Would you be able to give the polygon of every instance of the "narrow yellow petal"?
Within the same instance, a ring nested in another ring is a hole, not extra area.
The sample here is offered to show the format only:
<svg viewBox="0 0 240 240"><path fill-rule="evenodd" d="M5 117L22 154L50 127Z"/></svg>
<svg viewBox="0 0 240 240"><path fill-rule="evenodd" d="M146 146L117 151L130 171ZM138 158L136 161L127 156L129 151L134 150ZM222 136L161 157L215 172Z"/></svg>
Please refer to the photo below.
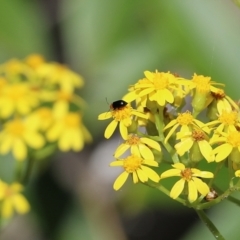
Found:
<svg viewBox="0 0 240 240"><path fill-rule="evenodd" d="M201 152L205 159L209 162L213 162L215 158L215 156L213 152L212 148L208 142L205 140L200 141L198 142L199 146L199 148Z"/></svg>
<svg viewBox="0 0 240 240"><path fill-rule="evenodd" d="M113 120L107 127L104 133L104 137L108 139L111 137L116 128L118 124L118 121Z"/></svg>
<svg viewBox="0 0 240 240"><path fill-rule="evenodd" d="M144 159L153 160L154 160L154 156L151 150L146 146L142 144L139 145L139 150L141 154Z"/></svg>
<svg viewBox="0 0 240 240"><path fill-rule="evenodd" d="M148 177L149 178L153 181L155 182L159 182L160 179L158 174L153 170L150 168L145 166L141 166L142 169Z"/></svg>
<svg viewBox="0 0 240 240"><path fill-rule="evenodd" d="M121 135L124 140L127 140L128 136L128 132L127 128L123 123L121 120L119 127L120 131L120 133Z"/></svg>
<svg viewBox="0 0 240 240"><path fill-rule="evenodd" d="M159 143L151 139L147 138L141 138L140 141L145 144L152 148L157 149L155 150L161 151L161 148Z"/></svg>
<svg viewBox="0 0 240 240"><path fill-rule="evenodd" d="M117 158L119 157L129 149L131 147L127 144L123 143L124 144L119 145L115 152L114 157Z"/></svg>
<svg viewBox="0 0 240 240"><path fill-rule="evenodd" d="M98 116L98 120L104 120L108 119L112 117L112 113L109 111L110 112L105 112L101 114Z"/></svg>
<svg viewBox="0 0 240 240"><path fill-rule="evenodd" d="M193 202L197 199L198 195L197 188L192 180L191 179L188 183L188 198L189 202Z"/></svg>
<svg viewBox="0 0 240 240"><path fill-rule="evenodd" d="M177 176L181 176L181 170L177 169L172 169L168 170L162 173L161 175L161 179L169 177Z"/></svg>
<svg viewBox="0 0 240 240"><path fill-rule="evenodd" d="M184 188L185 182L185 180L181 179L180 180L176 182L171 190L170 195L171 198L175 199L180 195Z"/></svg>
<svg viewBox="0 0 240 240"><path fill-rule="evenodd" d="M144 171L141 169L137 169L137 172L136 170L139 179L141 182L145 182L148 181L148 178Z"/></svg>
<svg viewBox="0 0 240 240"><path fill-rule="evenodd" d="M114 190L116 190L116 191L120 189L126 181L128 177L129 173L128 173L124 171L125 172L121 173L115 181L113 185Z"/></svg>
<svg viewBox="0 0 240 240"><path fill-rule="evenodd" d="M210 191L210 190L207 184L202 181L201 179L194 177L192 178L194 182L196 187L197 187L198 193L199 191L201 195L206 196Z"/></svg>

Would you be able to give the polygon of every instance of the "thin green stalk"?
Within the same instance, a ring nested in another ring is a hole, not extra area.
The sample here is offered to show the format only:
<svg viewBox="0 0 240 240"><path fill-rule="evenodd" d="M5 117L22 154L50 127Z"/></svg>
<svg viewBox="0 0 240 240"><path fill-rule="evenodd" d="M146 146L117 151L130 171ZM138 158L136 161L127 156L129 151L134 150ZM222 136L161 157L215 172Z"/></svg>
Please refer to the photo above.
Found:
<svg viewBox="0 0 240 240"><path fill-rule="evenodd" d="M162 192L166 195L168 196L170 195L170 191L168 189L161 185L148 182L144 182L146 183L142 183L148 186L156 189ZM187 205L185 200L182 199L178 197L179 198L173 199L177 201L179 201L177 202L184 204L182 205Z"/></svg>
<svg viewBox="0 0 240 240"><path fill-rule="evenodd" d="M27 162L27 164L26 168L25 173L22 178L21 181L21 183L25 185L27 184L29 180L33 169L34 163L34 159L31 157L30 157Z"/></svg>
<svg viewBox="0 0 240 240"><path fill-rule="evenodd" d="M178 156L176 152L171 145L167 142L166 143L164 142L165 138L163 132L164 125L163 121L162 117L161 119L162 114L160 115L157 111L154 115L156 124L156 128L157 128L160 139L160 140L164 146L171 156L174 163L178 163L179 161L179 160Z"/></svg>
<svg viewBox="0 0 240 240"><path fill-rule="evenodd" d="M205 225L206 225L209 230L217 240L225 240L225 238L224 238L216 227L212 222L207 216L203 210L199 210L195 209L195 210L199 217Z"/></svg>

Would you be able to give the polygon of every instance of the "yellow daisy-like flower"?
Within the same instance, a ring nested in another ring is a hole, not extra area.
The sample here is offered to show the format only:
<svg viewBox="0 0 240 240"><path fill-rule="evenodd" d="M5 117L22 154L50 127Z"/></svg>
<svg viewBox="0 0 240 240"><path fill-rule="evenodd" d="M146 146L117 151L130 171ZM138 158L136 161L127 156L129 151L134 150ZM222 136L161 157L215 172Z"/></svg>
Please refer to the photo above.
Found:
<svg viewBox="0 0 240 240"><path fill-rule="evenodd" d="M145 71L144 74L146 78L140 80L131 88L133 91L126 95L124 99L132 101L131 100L139 98L143 98L145 96L149 96L144 100L146 101L142 101L143 106L146 106L146 102L148 98L151 101L155 101L161 106L165 106L167 102L168 103L173 103L174 101L174 97L173 92L174 90L178 91L182 91L184 90L178 88L179 83L180 83L178 78L169 72L165 73L166 72L160 72L156 71L156 72Z"/></svg>
<svg viewBox="0 0 240 240"><path fill-rule="evenodd" d="M240 124L238 120L238 113L234 111L229 111L223 110L219 115L217 120L212 121L206 124L206 126L208 126L212 128L216 126L216 125L220 125L216 128L215 132L217 133L220 132L225 132L229 130L229 128L232 129L236 128L234 127L239 127L240 129Z"/></svg>
<svg viewBox="0 0 240 240"><path fill-rule="evenodd" d="M58 85L63 90L67 92L73 92L75 88L79 88L83 86L84 82L81 76L71 70L65 65L57 63L47 63L40 65L36 70L39 77L45 80L46 86Z"/></svg>
<svg viewBox="0 0 240 240"><path fill-rule="evenodd" d="M119 190L123 185L126 181L129 175L132 174L133 180L134 183L143 182L143 183L148 181L148 179L149 179L155 182L158 182L160 178L159 177L157 173L150 168L144 165L146 165L155 167L159 166L157 162L153 160L147 160L137 155L131 155L124 159L114 161L109 165L112 166L119 166L123 167L124 171L118 177L115 181L113 185L114 190Z"/></svg>
<svg viewBox="0 0 240 240"><path fill-rule="evenodd" d="M165 142L167 142L171 136L176 130L179 126L180 128L180 132L187 132L191 131L193 127L203 129L207 132L210 130L206 127L205 128L205 124L200 121L196 119L192 116L191 112L187 111L184 113L178 114L178 117L167 124L164 129L165 130L169 128L171 128L165 139Z"/></svg>
<svg viewBox="0 0 240 240"><path fill-rule="evenodd" d="M91 142L92 138L86 127L84 126L82 122L82 118L80 114L75 112L70 112L63 117L55 121L55 122L48 130L46 134L47 139L52 142L56 141L58 142L58 146L61 151L67 151L71 150L78 151L82 150L83 146L84 146L84 142Z"/></svg>
<svg viewBox="0 0 240 240"><path fill-rule="evenodd" d="M213 150L208 140L206 135L203 131L198 129L195 129L191 132L183 132L177 133L177 140L182 140L174 146L180 156L185 155L183 154L189 151L190 151L190 159L195 162L200 160L204 157L208 162L213 162L215 157L214 153L213 155Z"/></svg>
<svg viewBox="0 0 240 240"><path fill-rule="evenodd" d="M4 218L10 218L13 214L15 209L17 213L22 214L29 212L30 208L30 206L28 202L24 196L20 193L23 189L22 185L16 182L9 185L6 183L2 181L0 181L0 192L1 212L1 216Z"/></svg>
<svg viewBox="0 0 240 240"><path fill-rule="evenodd" d="M227 158L228 156L234 163L239 164L240 164L240 132L231 130L226 133L224 132L219 133L219 137L210 140L210 143L213 144L217 143L222 145L216 147L213 151L215 155L216 153L215 161L218 162L219 162Z"/></svg>
<svg viewBox="0 0 240 240"><path fill-rule="evenodd" d="M154 160L154 156L151 150L151 148L155 149L160 152L161 150L160 144L151 139L144 137L139 137L136 135L133 134L129 135L127 140L118 147L115 152L114 157L117 158L119 157L124 153L130 148L131 152L132 155L136 155L141 156L145 159L147 159Z"/></svg>
<svg viewBox="0 0 240 240"><path fill-rule="evenodd" d="M206 171L200 171L199 169L193 168L187 168L181 163L177 163L172 165L174 169L171 169L166 171L161 174L161 179L171 177L177 176L181 178L180 180L176 182L171 190L170 195L171 198L175 199L179 197L179 196L183 191L186 184L187 184L188 188L188 199L190 203L195 202L198 196L198 191L201 195L206 196L210 191L210 190L207 184L202 181L201 178L212 178L214 177L213 173Z"/></svg>
<svg viewBox="0 0 240 240"><path fill-rule="evenodd" d="M111 108L110 111L106 112L103 113L98 116L98 120L105 120L110 118L114 118L113 119L107 127L104 134L105 138L109 139L112 135L116 128L119 122L119 124L120 134L124 140L127 140L128 136L128 130L127 128L132 124L133 116L136 116L142 118L146 118L148 117L144 114L138 111L133 109L130 105L126 103L126 105L122 107Z"/></svg>
<svg viewBox="0 0 240 240"><path fill-rule="evenodd" d="M11 151L13 152L13 156L14 156L16 160L22 161L22 160L26 159L28 150L28 146L34 149L39 149L44 146L45 141L43 137L38 131L38 123L34 122L33 119L29 118L25 120L21 120L17 118L7 122L3 127L3 129L0 134L0 153L2 154L6 154Z"/></svg>
<svg viewBox="0 0 240 240"><path fill-rule="evenodd" d="M32 90L30 85L25 83L17 83L15 84L7 85L1 90L0 99L0 116L3 118L7 118L11 116L12 114L17 113L24 115L28 114L31 110L39 104L39 98L38 94Z"/></svg>

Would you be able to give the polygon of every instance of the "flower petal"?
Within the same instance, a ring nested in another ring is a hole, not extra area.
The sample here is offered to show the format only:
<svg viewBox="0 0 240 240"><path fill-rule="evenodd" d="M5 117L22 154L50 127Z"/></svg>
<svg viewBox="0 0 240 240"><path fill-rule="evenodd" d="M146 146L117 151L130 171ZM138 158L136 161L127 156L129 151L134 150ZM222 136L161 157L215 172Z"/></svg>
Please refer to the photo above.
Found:
<svg viewBox="0 0 240 240"><path fill-rule="evenodd" d="M184 179L180 179L180 180L176 182L171 190L170 195L171 198L175 199L180 195L184 188L185 182L185 180Z"/></svg>
<svg viewBox="0 0 240 240"><path fill-rule="evenodd" d="M113 120L107 127L105 130L104 137L108 139L111 137L116 128L118 124L118 121Z"/></svg>
<svg viewBox="0 0 240 240"><path fill-rule="evenodd" d="M160 179L158 174L153 170L150 168L145 166L141 166L142 169L148 177L149 178L153 181L155 182L159 182Z"/></svg>
<svg viewBox="0 0 240 240"><path fill-rule="evenodd" d="M128 174L125 170L123 173L121 173L115 181L113 185L114 190L116 190L116 191L120 189L126 181L128 177L129 173Z"/></svg>
<svg viewBox="0 0 240 240"><path fill-rule="evenodd" d="M188 183L188 199L190 203L191 201L191 203L195 201L197 199L198 195L197 188L193 181L191 179Z"/></svg>

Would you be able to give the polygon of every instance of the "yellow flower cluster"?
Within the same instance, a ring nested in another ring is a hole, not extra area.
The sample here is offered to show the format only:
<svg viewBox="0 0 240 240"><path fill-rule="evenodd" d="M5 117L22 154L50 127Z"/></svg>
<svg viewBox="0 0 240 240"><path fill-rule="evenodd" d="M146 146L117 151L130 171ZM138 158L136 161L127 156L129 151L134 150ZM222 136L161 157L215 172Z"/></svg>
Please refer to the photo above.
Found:
<svg viewBox="0 0 240 240"><path fill-rule="evenodd" d="M120 133L124 141L116 150L114 154L115 160L109 166L120 166L124 169L113 185L115 190L121 188L131 173L134 183L140 182L144 183L150 180L155 182L154 186L170 196L170 197L186 204L194 204L212 200L209 196L214 186L212 186L220 171L224 166L220 161L228 161L230 179L240 176L240 114L238 104L225 94L222 84L212 81L210 77L194 74L192 79L185 79L169 72L156 72L144 71L144 77L129 87L129 92L120 100L113 102L110 106L110 110L99 115L98 120L113 119L107 127L104 134L106 138L110 138L118 125ZM164 189L164 179L169 177L180 177L171 190ZM161 173L164 166L170 164L173 168ZM209 170L202 171L195 167L202 168L202 164ZM128 150L129 156L125 158L120 157ZM211 169L215 166L217 170L214 175ZM149 168L156 167L157 172ZM228 186L233 185L232 179ZM213 197L217 199L217 194ZM207 181L203 179L212 179Z"/></svg>
<svg viewBox="0 0 240 240"><path fill-rule="evenodd" d="M27 159L29 149L41 149L49 143L53 142L57 143L60 150L65 151L73 150L80 151L83 147L85 142L90 142L91 138L90 134L83 124L82 119L82 110L84 102L80 97L75 94L75 89L83 86L83 78L64 65L54 62L46 62L41 55L31 55L23 60L13 59L0 66L0 117L2 124L0 135L0 153L4 154L12 152L15 159L21 161Z"/></svg>
<svg viewBox="0 0 240 240"><path fill-rule="evenodd" d="M0 65L0 155L11 154L15 161L13 172L16 173L14 177L16 182L10 185L0 180L0 212L2 217L11 217L14 208L19 213L26 213L30 208L28 202L19 192L24 188L20 183L24 183L31 171L32 162L45 158L54 153L57 147L62 151L81 151L85 143L91 141L91 136L87 129L83 123L82 116L85 103L83 99L76 94L76 90L82 87L84 82L81 76L71 70L65 65L55 62L47 62L41 55L31 55L24 59L13 59L5 63Z"/></svg>

